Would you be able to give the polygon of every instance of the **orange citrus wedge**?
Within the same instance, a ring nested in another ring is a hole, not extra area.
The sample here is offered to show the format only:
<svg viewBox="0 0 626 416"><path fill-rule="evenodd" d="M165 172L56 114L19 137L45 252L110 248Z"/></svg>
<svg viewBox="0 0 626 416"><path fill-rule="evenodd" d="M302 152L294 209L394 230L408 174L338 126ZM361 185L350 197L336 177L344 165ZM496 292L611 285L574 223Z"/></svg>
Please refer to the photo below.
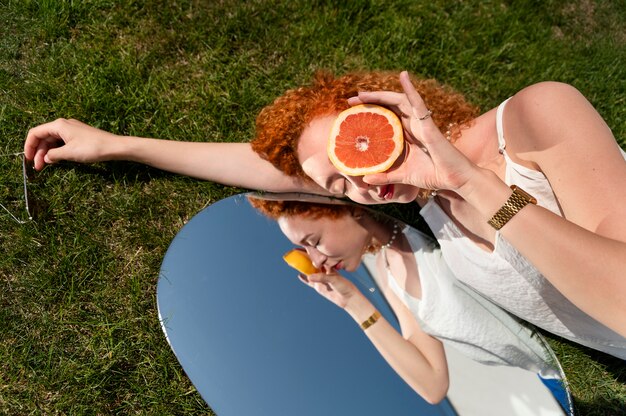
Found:
<svg viewBox="0 0 626 416"><path fill-rule="evenodd" d="M336 119L331 130L327 148L328 156L333 165L341 172L350 176L360 176L387 171L403 152L404 146L403 130L400 120L392 111L380 106L365 104L352 107L340 113Z"/></svg>
<svg viewBox="0 0 626 416"><path fill-rule="evenodd" d="M306 252L297 249L293 249L285 254L283 258L287 264L305 275L309 275L319 273L319 270L315 268L311 261Z"/></svg>

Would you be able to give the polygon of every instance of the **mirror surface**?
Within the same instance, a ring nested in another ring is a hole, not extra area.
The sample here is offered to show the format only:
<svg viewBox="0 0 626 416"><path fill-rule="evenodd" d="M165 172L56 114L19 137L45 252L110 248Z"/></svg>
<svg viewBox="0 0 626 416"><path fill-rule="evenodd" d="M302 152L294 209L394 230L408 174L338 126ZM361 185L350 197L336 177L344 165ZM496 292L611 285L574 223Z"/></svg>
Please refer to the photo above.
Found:
<svg viewBox="0 0 626 416"><path fill-rule="evenodd" d="M200 212L177 235L164 258L157 290L159 312L166 337L182 366L206 402L219 416L250 414L264 415L287 414L429 415L480 414L561 415L563 410L536 374L513 367L487 366L473 361L446 345L450 376L450 387L447 399L435 406L427 404L391 369L348 315L304 285L282 259L283 254L294 247L282 233L275 222L263 216L251 207L245 196L237 195L214 204ZM354 273L345 273L392 323L395 319L370 274L371 269L363 266ZM557 394L563 395L568 407L568 393L557 387ZM545 345L536 345L548 356L550 352Z"/></svg>

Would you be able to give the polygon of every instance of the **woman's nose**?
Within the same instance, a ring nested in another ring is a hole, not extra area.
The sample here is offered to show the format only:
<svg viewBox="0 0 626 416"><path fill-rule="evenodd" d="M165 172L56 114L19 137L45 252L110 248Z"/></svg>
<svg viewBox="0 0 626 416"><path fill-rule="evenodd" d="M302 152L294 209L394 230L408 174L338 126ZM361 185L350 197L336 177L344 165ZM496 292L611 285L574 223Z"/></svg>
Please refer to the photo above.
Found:
<svg viewBox="0 0 626 416"><path fill-rule="evenodd" d="M348 176L348 179L351 184L350 191L351 197L359 198L365 198L369 197L369 193L371 185L363 181L361 177Z"/></svg>
<svg viewBox="0 0 626 416"><path fill-rule="evenodd" d="M327 256L326 256L322 254L318 251L313 249L308 249L307 251L309 255L313 264L316 268L322 270L323 266L327 259Z"/></svg>

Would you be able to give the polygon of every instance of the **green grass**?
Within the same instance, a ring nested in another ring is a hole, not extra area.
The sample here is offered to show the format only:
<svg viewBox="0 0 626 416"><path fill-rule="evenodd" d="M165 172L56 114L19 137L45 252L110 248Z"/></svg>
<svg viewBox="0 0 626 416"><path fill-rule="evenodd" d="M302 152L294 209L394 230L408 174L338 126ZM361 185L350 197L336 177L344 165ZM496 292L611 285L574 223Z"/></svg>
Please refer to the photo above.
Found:
<svg viewBox="0 0 626 416"><path fill-rule="evenodd" d="M465 93L470 100L487 110L528 84L546 79L572 83L586 95L605 118L623 148L626 144L626 8L623 1L352 1L342 6L323 1L226 1L0 0L0 153L19 152L28 128L58 117L75 118L116 133L184 140L242 141L251 138L256 112L287 88L306 82L318 68L341 72L358 69L407 69L421 76L433 77ZM20 226L3 216L0 220L0 414L211 414L177 363L161 333L156 312L155 289L161 259L178 229L200 209L239 190L168 174L142 166L121 162L87 166L63 164L43 170L30 184L39 209L37 221ZM554 339L552 343L568 372L580 414L618 414L626 410L625 364ZM1 168L2 202L18 209L19 166L3 157ZM411 217L404 207L389 207L398 215Z"/></svg>

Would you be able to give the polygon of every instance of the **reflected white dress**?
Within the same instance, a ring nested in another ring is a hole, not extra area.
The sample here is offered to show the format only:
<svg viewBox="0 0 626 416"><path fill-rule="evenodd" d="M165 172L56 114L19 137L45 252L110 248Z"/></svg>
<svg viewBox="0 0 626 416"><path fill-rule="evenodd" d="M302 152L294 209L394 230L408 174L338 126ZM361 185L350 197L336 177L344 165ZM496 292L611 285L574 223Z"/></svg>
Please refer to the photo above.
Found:
<svg viewBox="0 0 626 416"><path fill-rule="evenodd" d="M411 246L417 263L422 294L421 299L413 298L399 284L387 269L387 281L390 288L409 309L424 331L437 338L475 361L489 365L502 365L519 367L539 374L545 378L560 377L559 373L552 364L552 359L535 333L509 314L487 300L482 296L456 279L441 256L441 252L434 240L411 227L407 226L403 229L403 233Z"/></svg>
<svg viewBox="0 0 626 416"><path fill-rule="evenodd" d="M432 230L440 245L444 259L457 278L513 314L545 330L575 342L621 358L626 360L626 339L597 321L578 308L567 299L524 257L502 237L500 233L496 233L495 247L493 252L488 252L478 247L468 238L460 230L435 201L431 198L420 212ZM506 145L502 125L502 115L507 101L499 106L497 113L497 129L501 153L505 156L506 166L505 182L510 185L516 184L537 198L538 204L562 216L562 212L548 180L543 173L527 168L512 161L504 150ZM622 152L626 160L626 153Z"/></svg>

